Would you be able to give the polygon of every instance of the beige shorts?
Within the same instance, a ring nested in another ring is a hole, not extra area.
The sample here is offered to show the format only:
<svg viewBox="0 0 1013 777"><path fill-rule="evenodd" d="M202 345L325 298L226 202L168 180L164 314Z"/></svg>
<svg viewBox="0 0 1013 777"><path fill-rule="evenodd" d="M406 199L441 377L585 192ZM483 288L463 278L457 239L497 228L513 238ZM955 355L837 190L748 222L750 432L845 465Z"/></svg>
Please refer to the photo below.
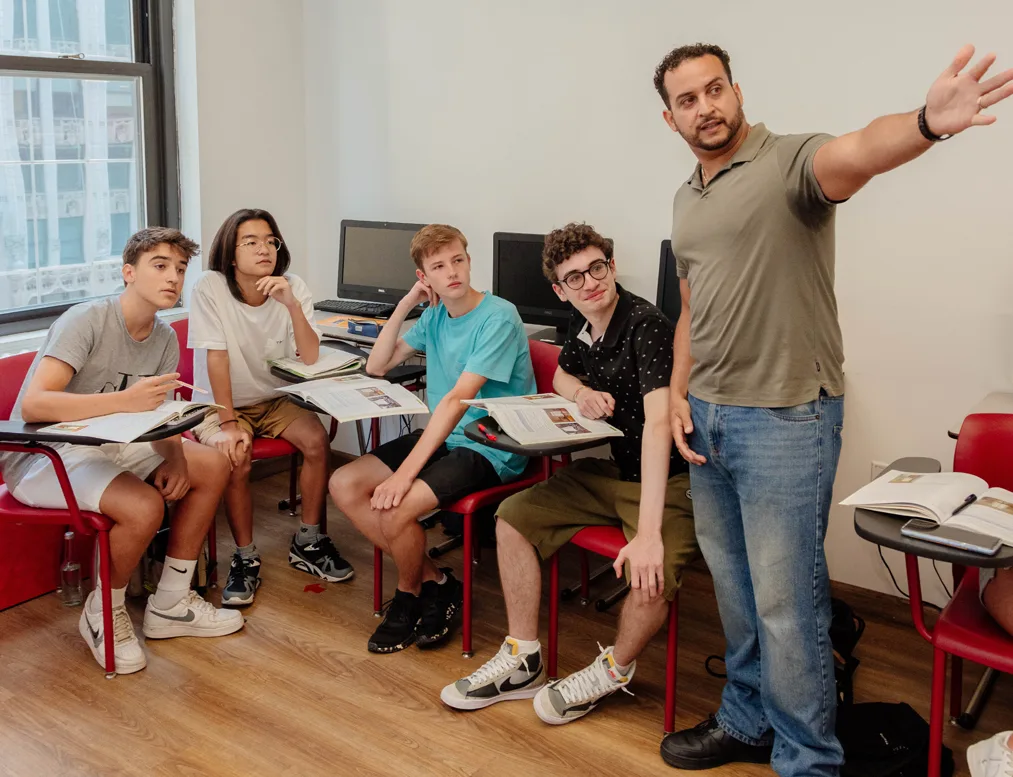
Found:
<svg viewBox="0 0 1013 777"><path fill-rule="evenodd" d="M155 451L150 443L110 443L98 446L62 445L57 450L66 469L71 486L80 509L92 512L100 512L99 506L102 495L113 479L124 472L128 472L145 481L162 462L163 458ZM33 507L65 510L67 506L53 466L46 456L36 456L29 470L11 491L11 495L21 503Z"/></svg>
<svg viewBox="0 0 1013 777"><path fill-rule="evenodd" d="M620 480L619 468L612 462L593 458L584 458L575 461L555 474L548 480L510 497L500 505L496 516L512 526L533 545L542 559L546 560L572 539L577 532L588 526L615 526L621 528L628 542L636 535L639 515L641 483ZM664 597L671 602L680 584L682 569L699 555L693 516L688 472L669 478L664 508L661 533L664 547Z"/></svg>
<svg viewBox="0 0 1013 777"><path fill-rule="evenodd" d="M243 407L234 409L238 425L251 436L277 438L295 421L305 416L317 417L315 413L300 407L284 396ZM207 414L203 421L194 428L192 433L200 442L205 443L222 429L217 411Z"/></svg>

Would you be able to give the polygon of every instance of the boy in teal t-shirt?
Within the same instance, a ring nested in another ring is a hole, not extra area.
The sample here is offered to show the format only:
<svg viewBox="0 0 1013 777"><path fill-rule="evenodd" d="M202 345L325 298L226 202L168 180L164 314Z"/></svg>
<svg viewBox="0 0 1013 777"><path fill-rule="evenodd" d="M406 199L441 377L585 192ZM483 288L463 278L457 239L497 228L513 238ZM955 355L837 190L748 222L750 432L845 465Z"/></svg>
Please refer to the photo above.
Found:
<svg viewBox="0 0 1013 777"><path fill-rule="evenodd" d="M374 653L394 653L415 642L421 647L432 647L449 639L452 621L462 602L462 585L446 570L437 569L426 553L424 532L417 519L472 492L503 484L521 475L526 459L467 440L462 429L484 413L461 403L465 399L516 396L535 393L536 388L524 326L513 304L471 288L467 238L454 227L433 224L421 229L410 246L419 281L401 301L378 338L367 363L368 373L380 376L418 352L426 355L427 396L432 415L426 428L384 444L334 473L329 483L330 494L339 508L364 535L393 558L398 568L398 586L384 619L367 644ZM403 338L397 335L410 309L428 299L430 305Z"/></svg>

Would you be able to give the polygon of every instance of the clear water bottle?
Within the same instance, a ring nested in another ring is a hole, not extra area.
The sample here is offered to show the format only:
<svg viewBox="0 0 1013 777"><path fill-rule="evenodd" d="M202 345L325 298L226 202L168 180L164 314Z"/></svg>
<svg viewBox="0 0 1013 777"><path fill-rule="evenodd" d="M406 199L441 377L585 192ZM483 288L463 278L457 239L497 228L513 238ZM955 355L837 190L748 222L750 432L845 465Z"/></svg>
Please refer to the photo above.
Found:
<svg viewBox="0 0 1013 777"><path fill-rule="evenodd" d="M73 545L74 531L67 531L64 535L64 561L61 567L61 584L60 593L62 603L67 606L76 606L81 605L83 600L81 570L80 564L74 560Z"/></svg>

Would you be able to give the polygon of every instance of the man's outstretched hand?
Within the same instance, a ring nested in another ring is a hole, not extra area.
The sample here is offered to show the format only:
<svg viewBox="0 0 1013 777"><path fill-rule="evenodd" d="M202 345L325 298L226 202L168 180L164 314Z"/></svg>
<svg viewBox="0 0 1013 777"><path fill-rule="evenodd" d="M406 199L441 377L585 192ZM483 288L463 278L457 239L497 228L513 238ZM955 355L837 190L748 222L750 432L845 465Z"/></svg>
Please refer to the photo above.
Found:
<svg viewBox="0 0 1013 777"><path fill-rule="evenodd" d="M994 123L997 117L983 112L1013 94L1013 69L1007 70L986 80L981 80L996 61L996 54L989 53L965 71L975 52L974 46L969 44L962 48L953 61L934 83L927 94L925 119L930 131L937 135L957 134L973 126L982 126Z"/></svg>

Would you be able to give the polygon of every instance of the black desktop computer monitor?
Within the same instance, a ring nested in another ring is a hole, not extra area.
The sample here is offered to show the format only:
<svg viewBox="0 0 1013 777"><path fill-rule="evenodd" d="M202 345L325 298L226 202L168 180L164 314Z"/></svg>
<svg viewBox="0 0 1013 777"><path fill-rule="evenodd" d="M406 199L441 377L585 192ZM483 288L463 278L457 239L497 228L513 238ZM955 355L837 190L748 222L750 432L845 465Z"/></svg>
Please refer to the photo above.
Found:
<svg viewBox="0 0 1013 777"><path fill-rule="evenodd" d="M572 309L570 304L558 298L550 283L542 274L542 254L545 236L540 234L508 233L498 232L493 235L493 293L515 305L524 323L547 326L554 328L531 336L546 340L550 339L559 345L564 341Z"/></svg>
<svg viewBox="0 0 1013 777"><path fill-rule="evenodd" d="M413 236L425 225L389 222L342 220L340 224L340 239L338 285L338 296L342 298L396 303L410 291L416 282L415 265L410 256L410 244Z"/></svg>
<svg viewBox="0 0 1013 777"><path fill-rule="evenodd" d="M678 321L681 311L681 303L680 280L677 274L676 259L672 251L671 240L667 239L661 242L659 274L656 304L674 326Z"/></svg>

